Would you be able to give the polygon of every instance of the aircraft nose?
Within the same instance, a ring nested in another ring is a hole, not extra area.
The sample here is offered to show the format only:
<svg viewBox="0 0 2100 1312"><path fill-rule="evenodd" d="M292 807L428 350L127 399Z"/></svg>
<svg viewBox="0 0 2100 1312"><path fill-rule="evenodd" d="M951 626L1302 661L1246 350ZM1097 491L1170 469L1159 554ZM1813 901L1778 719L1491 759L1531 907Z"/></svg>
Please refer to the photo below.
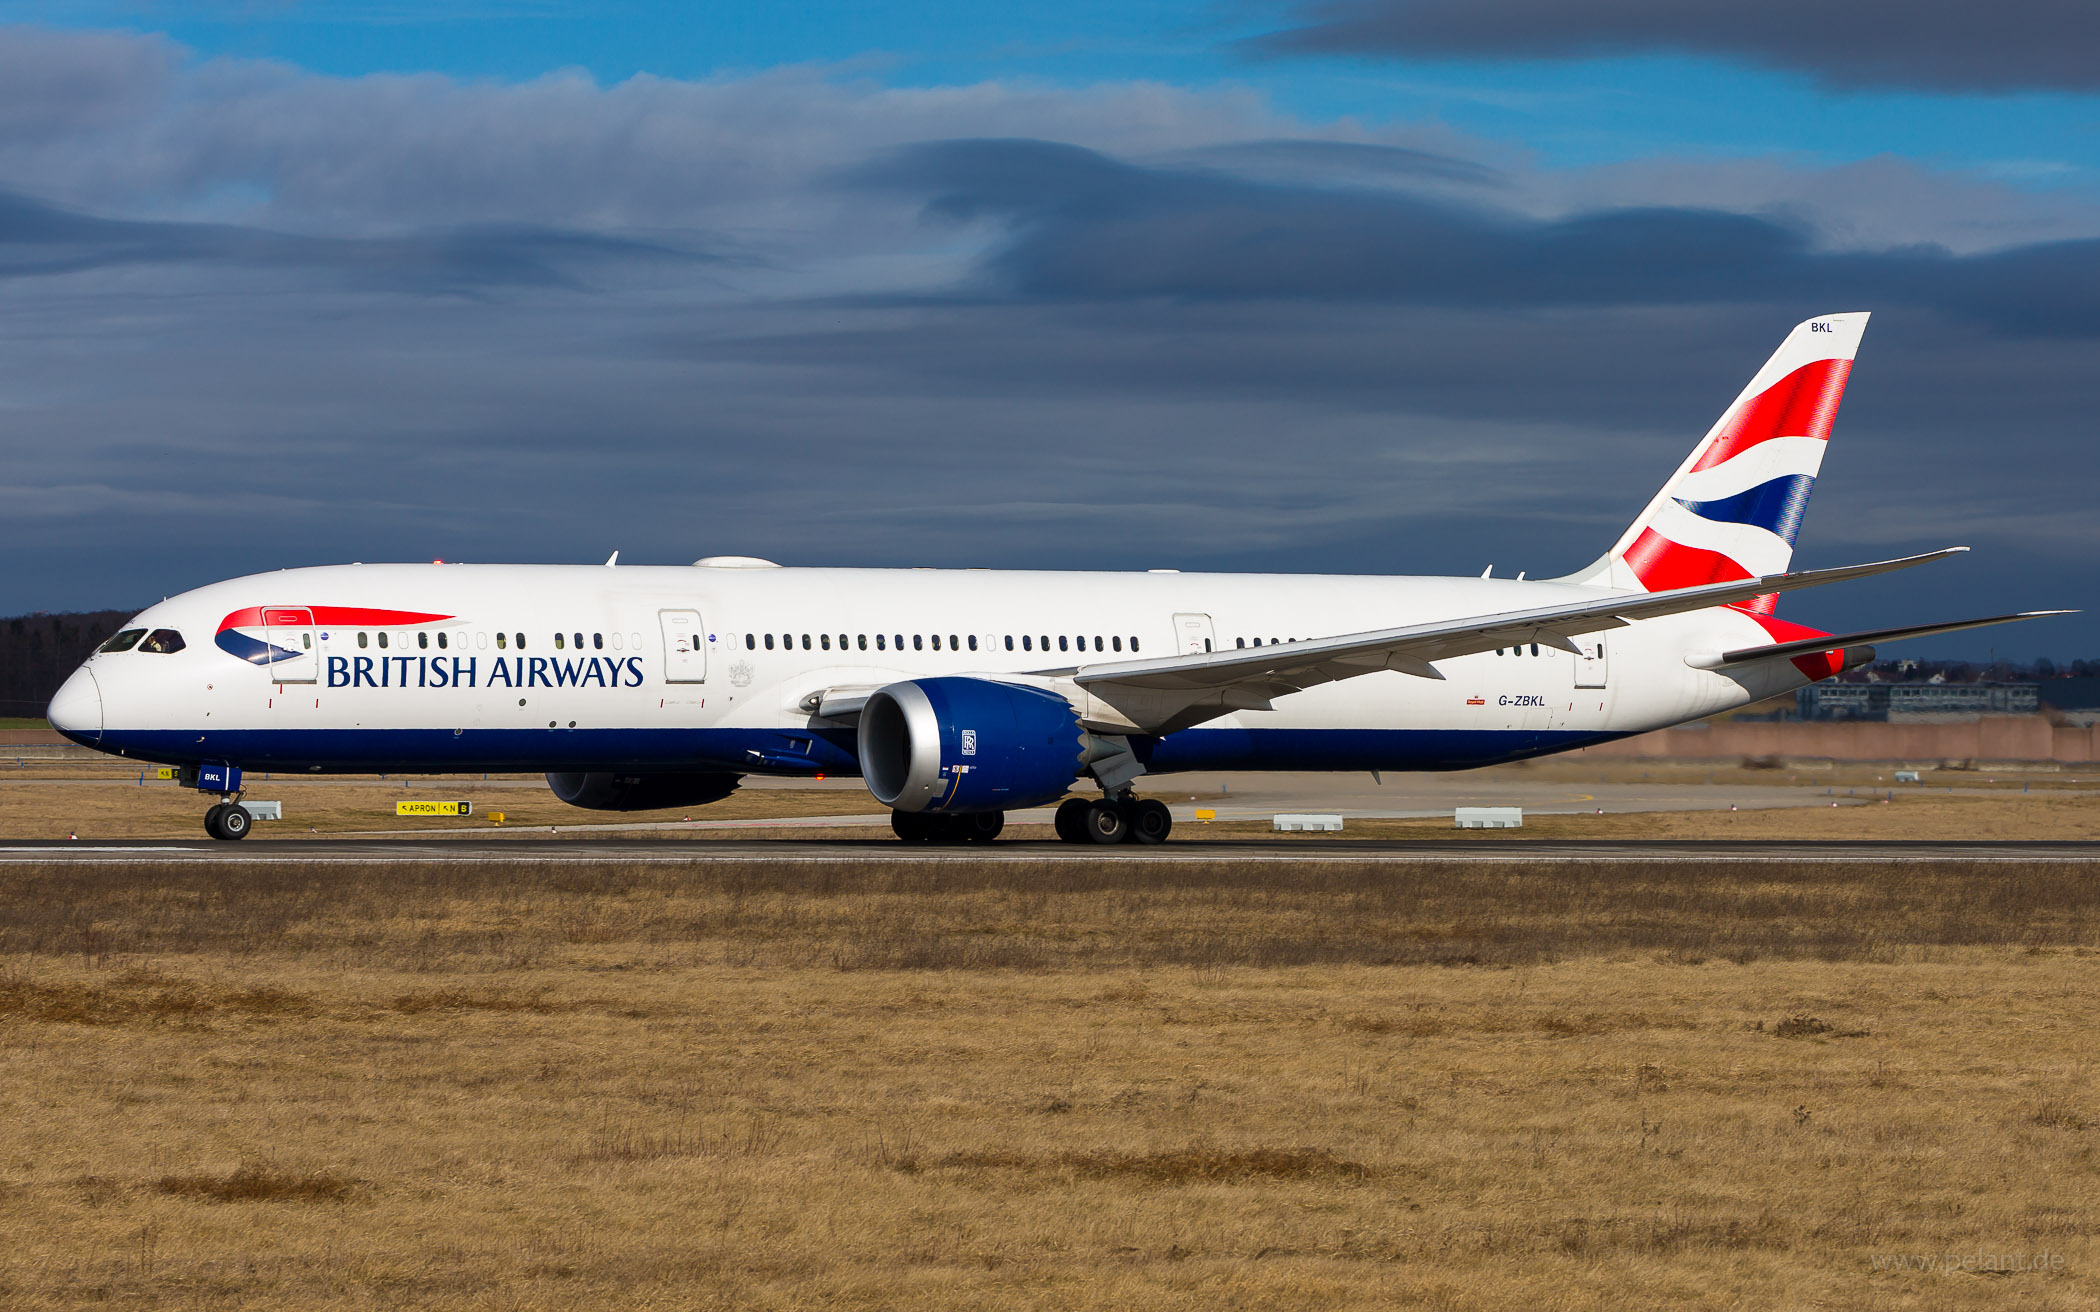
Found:
<svg viewBox="0 0 2100 1312"><path fill-rule="evenodd" d="M47 719L55 729L69 738L89 744L100 738L103 728L103 705L98 685L89 670L83 668L75 671L54 696L47 710Z"/></svg>

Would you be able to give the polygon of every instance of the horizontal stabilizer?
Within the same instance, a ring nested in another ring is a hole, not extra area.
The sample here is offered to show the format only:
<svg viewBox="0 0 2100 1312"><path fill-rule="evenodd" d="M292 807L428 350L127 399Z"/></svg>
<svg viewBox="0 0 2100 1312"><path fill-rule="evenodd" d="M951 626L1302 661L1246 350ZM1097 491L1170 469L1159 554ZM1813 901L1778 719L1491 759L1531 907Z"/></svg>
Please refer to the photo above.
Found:
<svg viewBox="0 0 2100 1312"><path fill-rule="evenodd" d="M1774 658L1785 658L1978 628L2043 617L2077 613L2070 610L2045 610L1926 625L1833 635L1733 650L1722 654L1719 665L1727 665Z"/></svg>

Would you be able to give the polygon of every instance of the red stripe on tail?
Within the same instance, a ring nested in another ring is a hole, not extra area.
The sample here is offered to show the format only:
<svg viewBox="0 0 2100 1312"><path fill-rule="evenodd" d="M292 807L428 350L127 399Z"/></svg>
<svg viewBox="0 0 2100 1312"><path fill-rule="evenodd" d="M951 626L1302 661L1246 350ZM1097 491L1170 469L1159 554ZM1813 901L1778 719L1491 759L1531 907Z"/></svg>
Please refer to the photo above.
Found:
<svg viewBox="0 0 2100 1312"><path fill-rule="evenodd" d="M1827 441L1852 364L1848 359L1825 359L1804 365L1745 403L1726 423L1705 455L1693 466L1693 472L1711 468L1760 443L1784 436L1804 436Z"/></svg>
<svg viewBox="0 0 2100 1312"><path fill-rule="evenodd" d="M1791 662L1811 681L1818 681L1841 673L1843 669L1844 648L1835 649L1793 657ZM1832 636L1824 631L1772 617L1766 612L1752 615L1776 644ZM1736 609L1750 610L1748 605Z"/></svg>
<svg viewBox="0 0 2100 1312"><path fill-rule="evenodd" d="M1623 557L1645 590L1655 592L1751 578L1751 574L1733 559L1715 551L1684 546L1658 534L1652 529L1644 529Z"/></svg>

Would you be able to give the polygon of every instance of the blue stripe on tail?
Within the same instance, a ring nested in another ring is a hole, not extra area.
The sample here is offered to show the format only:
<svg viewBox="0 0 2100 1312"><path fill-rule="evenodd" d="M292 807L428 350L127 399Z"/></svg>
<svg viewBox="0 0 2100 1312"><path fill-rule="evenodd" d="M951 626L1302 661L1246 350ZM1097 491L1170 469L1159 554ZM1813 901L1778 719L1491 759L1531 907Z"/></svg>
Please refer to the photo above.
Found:
<svg viewBox="0 0 2100 1312"><path fill-rule="evenodd" d="M1794 545L1815 480L1811 475L1798 474L1782 476L1730 497L1705 502L1673 498L1680 505L1707 520L1747 525L1765 529L1780 537L1790 546Z"/></svg>

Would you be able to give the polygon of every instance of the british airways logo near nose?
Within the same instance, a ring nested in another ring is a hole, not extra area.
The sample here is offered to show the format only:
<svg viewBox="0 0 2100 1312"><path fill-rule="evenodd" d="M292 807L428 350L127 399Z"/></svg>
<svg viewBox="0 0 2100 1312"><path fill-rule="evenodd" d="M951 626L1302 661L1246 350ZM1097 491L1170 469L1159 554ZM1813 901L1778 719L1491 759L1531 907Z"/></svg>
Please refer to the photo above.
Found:
<svg viewBox="0 0 2100 1312"><path fill-rule="evenodd" d="M496 656L483 665L484 653L466 655L463 633L453 655L420 647L416 652L380 651L322 655L317 644L330 642L331 631L358 629L396 630L451 621L457 617L441 614L370 608L324 607L251 607L228 614L214 638L221 650L255 665L272 666L299 658L319 659L328 688L639 687L645 682L641 656Z"/></svg>
<svg viewBox="0 0 2100 1312"><path fill-rule="evenodd" d="M311 631L318 625L379 628L404 627L450 620L450 615L373 608L320 606L316 607L249 607L229 613L220 623L214 641L221 650L251 664L270 665L310 654Z"/></svg>

